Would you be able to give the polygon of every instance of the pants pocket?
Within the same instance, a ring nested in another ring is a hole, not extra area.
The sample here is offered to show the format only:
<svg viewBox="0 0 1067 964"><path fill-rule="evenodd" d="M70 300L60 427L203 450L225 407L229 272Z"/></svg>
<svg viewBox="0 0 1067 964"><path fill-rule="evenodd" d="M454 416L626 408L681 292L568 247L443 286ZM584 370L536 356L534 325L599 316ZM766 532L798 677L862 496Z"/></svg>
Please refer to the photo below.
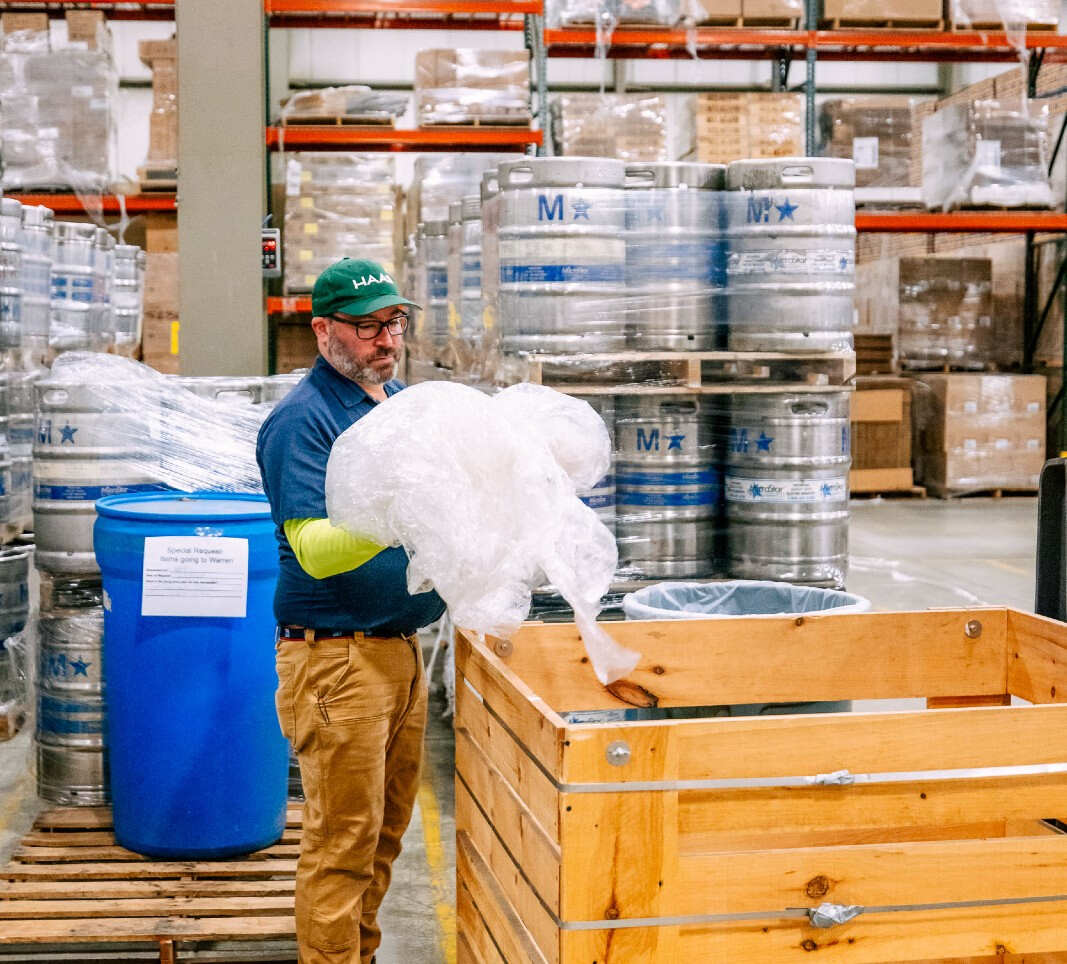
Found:
<svg viewBox="0 0 1067 964"><path fill-rule="evenodd" d="M294 699L294 679L295 671L292 664L279 659L276 663L276 669L279 682L275 695L276 709L282 734L290 743L296 745L296 717Z"/></svg>

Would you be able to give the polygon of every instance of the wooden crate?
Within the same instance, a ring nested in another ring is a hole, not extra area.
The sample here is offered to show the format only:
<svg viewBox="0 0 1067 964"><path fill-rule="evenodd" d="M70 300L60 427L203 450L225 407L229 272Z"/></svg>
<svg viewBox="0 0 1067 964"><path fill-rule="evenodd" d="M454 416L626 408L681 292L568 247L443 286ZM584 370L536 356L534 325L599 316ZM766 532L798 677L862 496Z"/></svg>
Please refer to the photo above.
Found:
<svg viewBox="0 0 1067 964"><path fill-rule="evenodd" d="M596 682L573 624L525 624L510 642L457 634L456 807L460 963L595 964L834 961L847 963L959 959L1034 961L1067 948L1067 838L1049 821L1067 807L1067 625L1013 610L989 609L606 624L615 640L643 654L631 676L607 689ZM926 710L573 724L563 717L569 711L849 699L897 699L926 697ZM837 926L818 927L811 917L822 904L852 906L860 914ZM1035 705L1008 706L1012 694Z"/></svg>
<svg viewBox="0 0 1067 964"><path fill-rule="evenodd" d="M75 955L81 948L86 960L99 960L111 952L119 960L128 959L113 946L157 949L160 962L181 962L185 947L210 948L211 962L295 961L294 887L303 805L290 803L283 838L274 846L242 857L208 861L156 861L116 846L110 808L58 808L43 813L0 873L0 953L23 947L36 956L52 950Z"/></svg>

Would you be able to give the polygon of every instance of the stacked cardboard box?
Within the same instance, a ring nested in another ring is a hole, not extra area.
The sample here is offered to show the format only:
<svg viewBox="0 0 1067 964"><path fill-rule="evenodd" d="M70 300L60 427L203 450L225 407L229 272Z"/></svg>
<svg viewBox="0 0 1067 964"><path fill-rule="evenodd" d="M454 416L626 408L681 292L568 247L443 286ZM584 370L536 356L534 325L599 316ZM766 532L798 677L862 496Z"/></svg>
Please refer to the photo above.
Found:
<svg viewBox="0 0 1067 964"><path fill-rule="evenodd" d="M856 391L851 400L851 447L852 461L849 484L851 492L881 492L907 490L913 487L911 395L912 380L898 377L856 377Z"/></svg>
<svg viewBox="0 0 1067 964"><path fill-rule="evenodd" d="M988 258L901 258L899 266L899 329L898 344L901 367L912 370L934 370L948 367L982 371L988 367L993 345L992 306L992 264Z"/></svg>
<svg viewBox="0 0 1067 964"><path fill-rule="evenodd" d="M742 0L741 13L746 26L796 26L805 16L805 5L803 0Z"/></svg>
<svg viewBox="0 0 1067 964"><path fill-rule="evenodd" d="M366 257L378 261L389 273L394 273L398 198L394 159L383 155L342 153L296 153L287 159L283 240L283 269L286 294L310 291L318 275L329 265L343 257Z"/></svg>
<svg viewBox="0 0 1067 964"><path fill-rule="evenodd" d="M660 95L576 93L559 96L552 101L553 131L557 155L578 156L615 157L632 162L668 161L667 120L666 100Z"/></svg>
<svg viewBox="0 0 1067 964"><path fill-rule="evenodd" d="M275 372L286 373L302 368L310 368L318 354L316 338L308 322L304 321L297 323L284 322L278 325L275 336Z"/></svg>
<svg viewBox="0 0 1067 964"><path fill-rule="evenodd" d="M832 27L867 24L925 25L930 26L940 24L942 20L942 0L823 0L823 17Z"/></svg>
<svg viewBox="0 0 1067 964"><path fill-rule="evenodd" d="M176 169L178 148L177 142L178 130L177 43L175 39L165 40L142 40L139 45L139 55L141 60L152 72L153 101L149 124L149 145L146 167L158 169Z"/></svg>
<svg viewBox="0 0 1067 964"><path fill-rule="evenodd" d="M1048 105L990 99L947 104L923 119L923 197L927 208L948 210L973 206L1021 207L1054 207L1055 202L1048 175Z"/></svg>
<svg viewBox="0 0 1067 964"><path fill-rule="evenodd" d="M145 236L146 264L144 286L144 309L142 333L142 361L165 374L179 373L179 274L177 217L170 213L150 213L146 215Z"/></svg>
<svg viewBox="0 0 1067 964"><path fill-rule="evenodd" d="M948 14L953 26L965 29L984 27L996 29L1021 29L1025 27L1041 29L1056 29L1059 21L1060 7L1058 0L948 0Z"/></svg>
<svg viewBox="0 0 1067 964"><path fill-rule="evenodd" d="M824 154L832 157L853 159L856 166L856 203L918 203L921 199L921 192L911 187L912 137L914 100L907 97L867 96L834 99L824 102L820 111L820 128Z"/></svg>
<svg viewBox="0 0 1067 964"><path fill-rule="evenodd" d="M423 126L476 123L517 125L528 125L531 119L530 102L529 51L520 52L461 48L421 50L417 53L415 65L415 99L417 122Z"/></svg>
<svg viewBox="0 0 1067 964"><path fill-rule="evenodd" d="M1046 387L1044 377L1038 375L968 374L922 375L915 387L916 467L923 485L940 495L992 489L1035 489L1045 458L1045 409Z"/></svg>
<svg viewBox="0 0 1067 964"><path fill-rule="evenodd" d="M697 160L706 163L726 163L743 158L762 158L800 156L805 153L804 122L804 96L799 94L779 93L722 93L701 93L696 99L695 117Z"/></svg>
<svg viewBox="0 0 1067 964"><path fill-rule="evenodd" d="M46 15L5 15L0 23L3 35L0 47L0 150L4 159L2 183L4 190L67 187L90 192L105 190L111 180L111 135L117 83L109 39L102 17L91 11L72 11L77 15L69 21L67 46L52 50Z"/></svg>

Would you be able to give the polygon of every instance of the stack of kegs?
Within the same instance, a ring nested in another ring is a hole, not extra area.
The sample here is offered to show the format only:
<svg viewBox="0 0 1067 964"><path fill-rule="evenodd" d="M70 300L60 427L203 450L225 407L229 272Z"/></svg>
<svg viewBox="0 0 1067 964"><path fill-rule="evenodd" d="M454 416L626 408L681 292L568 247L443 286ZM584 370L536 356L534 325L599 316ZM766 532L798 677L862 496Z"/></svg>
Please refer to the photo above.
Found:
<svg viewBox="0 0 1067 964"><path fill-rule="evenodd" d="M21 347L24 358L23 367L36 368L46 363L48 356L51 287L53 212L44 206L23 206L21 212L22 271L21 278L22 297L21 312Z"/></svg>
<svg viewBox="0 0 1067 964"><path fill-rule="evenodd" d="M54 579L42 577L38 659L38 716L36 737L38 794L45 800L62 805L99 805L108 801L106 754L106 713L103 682L103 622L102 591L100 578Z"/></svg>
<svg viewBox="0 0 1067 964"><path fill-rule="evenodd" d="M143 313L144 278L146 261L145 252L135 245L117 245L114 249L114 257L111 292L111 325L113 337L113 349L115 353L127 356L134 356L140 343Z"/></svg>
<svg viewBox="0 0 1067 964"><path fill-rule="evenodd" d="M21 343L22 281L22 205L17 200L10 198L0 198L0 349L6 352L19 349Z"/></svg>
<svg viewBox="0 0 1067 964"><path fill-rule="evenodd" d="M51 289L51 314L49 332L49 347L53 355L69 350L92 350L94 326L99 316L99 303L95 300L98 284L95 273L97 228L91 224L55 221L53 230Z"/></svg>

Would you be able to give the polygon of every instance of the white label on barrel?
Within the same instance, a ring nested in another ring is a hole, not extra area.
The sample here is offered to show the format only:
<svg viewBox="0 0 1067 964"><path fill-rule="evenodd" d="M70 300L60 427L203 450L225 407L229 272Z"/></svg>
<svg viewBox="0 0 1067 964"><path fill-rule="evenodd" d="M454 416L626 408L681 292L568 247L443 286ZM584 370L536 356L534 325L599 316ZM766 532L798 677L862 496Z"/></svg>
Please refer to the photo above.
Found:
<svg viewBox="0 0 1067 964"><path fill-rule="evenodd" d="M248 578L248 541L241 538L175 536L175 537L145 537L141 616L211 617L245 618L246 613Z"/></svg>

